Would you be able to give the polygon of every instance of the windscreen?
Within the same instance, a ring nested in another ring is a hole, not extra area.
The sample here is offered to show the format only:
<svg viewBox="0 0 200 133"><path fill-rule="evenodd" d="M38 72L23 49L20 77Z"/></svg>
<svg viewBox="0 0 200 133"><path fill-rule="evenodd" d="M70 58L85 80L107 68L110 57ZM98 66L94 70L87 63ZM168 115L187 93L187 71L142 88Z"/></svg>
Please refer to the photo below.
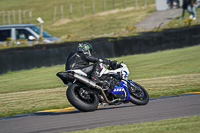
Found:
<svg viewBox="0 0 200 133"><path fill-rule="evenodd" d="M40 35L40 28L36 26L31 26L30 28L39 35ZM43 30L43 37L50 37L52 36Z"/></svg>

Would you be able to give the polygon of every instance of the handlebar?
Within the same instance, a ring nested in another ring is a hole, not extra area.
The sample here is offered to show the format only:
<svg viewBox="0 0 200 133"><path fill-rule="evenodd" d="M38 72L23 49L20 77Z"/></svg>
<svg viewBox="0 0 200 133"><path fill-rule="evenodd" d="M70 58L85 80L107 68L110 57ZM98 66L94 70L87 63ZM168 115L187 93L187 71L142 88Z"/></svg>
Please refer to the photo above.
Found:
<svg viewBox="0 0 200 133"><path fill-rule="evenodd" d="M114 70L122 67L122 65L120 65L124 62L123 61L119 63L117 61L116 64L112 66L109 66L110 71L111 70Z"/></svg>

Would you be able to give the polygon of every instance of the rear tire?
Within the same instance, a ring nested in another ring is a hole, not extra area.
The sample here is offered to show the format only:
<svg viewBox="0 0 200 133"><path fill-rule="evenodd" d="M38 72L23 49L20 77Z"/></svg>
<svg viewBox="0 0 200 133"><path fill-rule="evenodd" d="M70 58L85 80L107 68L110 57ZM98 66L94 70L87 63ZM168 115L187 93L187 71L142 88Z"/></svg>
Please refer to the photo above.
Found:
<svg viewBox="0 0 200 133"><path fill-rule="evenodd" d="M90 94L86 95L87 99L82 98L80 95L80 92L82 88L84 91L84 87L78 84L73 84L70 86L69 87L66 92L66 97L67 95L68 100L73 106L79 110L84 112L93 111L97 109L98 107L99 102L98 97L94 94Z"/></svg>
<svg viewBox="0 0 200 133"><path fill-rule="evenodd" d="M146 105L149 101L149 96L147 92L142 86L135 82L133 82L135 86L131 85L129 87L131 103L138 105ZM133 87L132 89L130 88Z"/></svg>

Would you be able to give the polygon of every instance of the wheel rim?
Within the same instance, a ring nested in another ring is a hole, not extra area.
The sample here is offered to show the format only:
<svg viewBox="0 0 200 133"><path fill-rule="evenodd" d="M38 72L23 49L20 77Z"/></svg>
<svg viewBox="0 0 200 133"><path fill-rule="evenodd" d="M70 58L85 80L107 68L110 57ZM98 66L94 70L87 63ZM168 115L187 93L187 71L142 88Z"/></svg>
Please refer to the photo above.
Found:
<svg viewBox="0 0 200 133"><path fill-rule="evenodd" d="M130 95L140 100L145 100L146 99L146 95L143 89L141 89L143 88L135 84L135 86L131 85L129 88L130 92Z"/></svg>
<svg viewBox="0 0 200 133"><path fill-rule="evenodd" d="M86 103L90 103L88 104L94 103L95 99L93 94L91 94L83 88L76 87L74 91L75 91L75 96L81 100L82 101Z"/></svg>

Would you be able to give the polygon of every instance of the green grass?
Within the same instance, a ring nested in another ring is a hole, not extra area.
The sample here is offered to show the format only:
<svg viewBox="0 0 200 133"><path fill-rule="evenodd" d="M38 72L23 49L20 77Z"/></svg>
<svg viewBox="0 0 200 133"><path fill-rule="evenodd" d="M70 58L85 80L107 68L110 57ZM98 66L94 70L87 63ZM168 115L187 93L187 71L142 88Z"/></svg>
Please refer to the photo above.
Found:
<svg viewBox="0 0 200 133"><path fill-rule="evenodd" d="M51 88L62 87L64 86L60 80L56 77L56 73L62 70L64 70L64 65L61 65L57 66L49 67L45 68L45 67L40 68L36 68L29 70L24 70L17 72L9 72L8 74L4 74L0 76L0 82L1 86L0 89L0 93L3 93L18 92L31 90L46 89Z"/></svg>
<svg viewBox="0 0 200 133"><path fill-rule="evenodd" d="M100 127L92 129L83 130L77 131L73 131L69 133L111 133L109 132L116 133L126 133L130 132L130 133L134 132L139 133L191 133L200 133L200 115L196 115L198 116L191 116L178 118L162 120L151 122L138 123L134 124L119 125L103 127Z"/></svg>
<svg viewBox="0 0 200 133"><path fill-rule="evenodd" d="M103 35L106 33L119 33L125 30L126 26L130 26L135 24L150 14L155 11L155 7L147 7L149 8L142 9L138 9L127 11L111 14L106 15L102 16L97 16L91 17L84 19L78 19L73 21L59 26L54 26L51 30L53 31L52 32L56 33L64 39L67 39L68 36L66 35L71 34L75 37L77 37L74 39L78 39L82 37ZM62 33L62 29L65 29L66 26L68 28L63 32ZM138 15L138 13L139 12L142 14Z"/></svg>
<svg viewBox="0 0 200 133"><path fill-rule="evenodd" d="M180 49L161 51L157 52L148 54L144 54L132 55L115 58L111 58L112 60L123 61L128 66L131 73L130 78L137 82L146 88L151 98L152 97L166 95L186 93L187 92L200 92L200 61L199 63L200 55L200 45L194 46ZM0 116L7 116L20 113L30 112L42 110L47 109L68 107L72 105L70 105L66 98L65 93L67 86L63 85L62 81L57 77L56 78L56 73L64 70L64 65L60 65L56 66L50 67L35 68L31 70L24 70L0 75L0 107Z"/></svg>
<svg viewBox="0 0 200 133"><path fill-rule="evenodd" d="M200 72L200 61L199 63L200 55L199 51L200 49L200 45L197 46L189 47L188 48L172 50L162 51L157 52L148 54L143 54L128 56L116 58L118 61L124 61L128 66L132 74L129 76L132 78L154 77L156 76L169 75L179 74L190 73L195 73Z"/></svg>

